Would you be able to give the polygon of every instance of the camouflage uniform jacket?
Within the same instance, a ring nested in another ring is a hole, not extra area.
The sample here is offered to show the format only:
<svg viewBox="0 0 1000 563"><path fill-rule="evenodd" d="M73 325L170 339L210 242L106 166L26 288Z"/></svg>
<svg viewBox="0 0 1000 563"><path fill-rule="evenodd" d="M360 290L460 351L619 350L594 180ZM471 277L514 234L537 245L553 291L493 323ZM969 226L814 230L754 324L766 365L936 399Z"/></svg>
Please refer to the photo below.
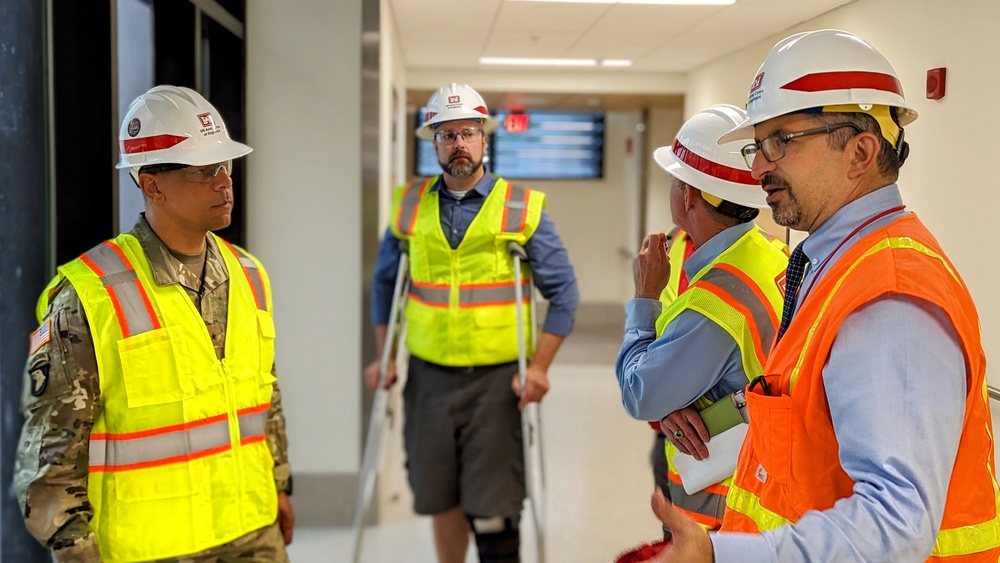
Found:
<svg viewBox="0 0 1000 563"><path fill-rule="evenodd" d="M89 434L102 409L95 349L81 301L74 287L65 280L55 290L45 315L51 322L51 338L28 357L21 407L26 420L22 431L14 477L14 483L26 525L30 533L50 549L57 562L100 561L97 540L87 525L94 513L87 494ZM213 237L208 237L206 259L202 279L176 259L159 239L141 214L132 231L150 262L156 283L162 286L180 282L201 313L219 358L223 358L228 308L229 275ZM291 472L287 456L287 442L280 390L275 382L265 435L275 462L274 473L277 491L288 490Z"/></svg>

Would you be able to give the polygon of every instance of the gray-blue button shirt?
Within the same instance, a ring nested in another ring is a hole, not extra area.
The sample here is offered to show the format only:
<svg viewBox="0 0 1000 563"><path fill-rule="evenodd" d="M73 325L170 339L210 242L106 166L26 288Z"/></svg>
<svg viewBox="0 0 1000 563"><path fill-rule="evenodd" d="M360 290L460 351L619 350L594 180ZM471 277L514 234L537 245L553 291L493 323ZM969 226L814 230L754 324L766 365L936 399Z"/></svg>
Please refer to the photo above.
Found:
<svg viewBox="0 0 1000 563"><path fill-rule="evenodd" d="M549 215L543 210L539 225L525 246L529 264L534 275L534 284L545 299L550 303L542 330L560 336L567 336L572 330L575 312L579 302L579 294L574 271L565 248ZM443 189L440 179L431 187L431 191L440 191L439 199L441 228L452 249L458 248L469 226L480 210L486 198L495 186L497 178L487 173L480 182L461 199L456 199ZM388 321L400 254L399 241L388 228L378 248L371 302L371 317L374 325L385 325Z"/></svg>
<svg viewBox="0 0 1000 563"><path fill-rule="evenodd" d="M624 339L616 364L616 372L624 406L631 416L640 420L657 421L670 413L687 406L703 395L713 401L746 386L747 380L739 347L733 337L724 329L701 313L690 309L681 312L664 330L663 334L657 339L655 324L663 305L656 299L636 298L626 303L626 322ZM683 264L685 273L690 280L756 226L752 221L725 229L700 246Z"/></svg>

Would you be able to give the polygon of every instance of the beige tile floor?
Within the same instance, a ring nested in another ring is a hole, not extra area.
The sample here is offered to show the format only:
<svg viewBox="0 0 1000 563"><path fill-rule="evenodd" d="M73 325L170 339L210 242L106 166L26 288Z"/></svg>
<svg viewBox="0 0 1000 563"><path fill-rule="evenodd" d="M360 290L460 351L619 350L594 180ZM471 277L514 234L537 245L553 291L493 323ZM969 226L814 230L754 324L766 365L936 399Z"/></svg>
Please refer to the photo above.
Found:
<svg viewBox="0 0 1000 563"><path fill-rule="evenodd" d="M648 458L653 436L647 425L631 420L622 408L613 367L621 337L617 327L579 327L565 344L550 372L552 388L542 408L546 487L547 563L612 562L617 554L634 545L657 538L660 526L648 507L653 484ZM410 509L410 496L402 466L403 458L398 427L387 439L379 499L381 511L380 524L365 530L361 561L368 563L399 562L434 563L435 559L429 519L414 515ZM348 561L352 530L345 528L299 528L288 554L295 563ZM522 562L536 563L533 538L534 526L526 509L522 529ZM477 562L472 544L466 561Z"/></svg>
<svg viewBox="0 0 1000 563"><path fill-rule="evenodd" d="M651 513L648 503L653 484L647 456L653 440L650 428L629 418L621 406L613 366L620 342L618 327L579 327L565 344L550 372L552 390L543 403L543 428L547 498L547 563L608 563L628 547L657 538L660 526ZM399 428L387 438L380 494L381 524L365 531L361 561L365 563L436 563L429 521L410 512L410 495L405 477ZM300 528L289 551L293 563L347 562L349 558L350 528ZM527 510L523 526L522 563L537 563L532 540L534 529ZM1000 402L991 402L994 428L1000 428ZM466 563L476 563L475 546L470 547Z"/></svg>

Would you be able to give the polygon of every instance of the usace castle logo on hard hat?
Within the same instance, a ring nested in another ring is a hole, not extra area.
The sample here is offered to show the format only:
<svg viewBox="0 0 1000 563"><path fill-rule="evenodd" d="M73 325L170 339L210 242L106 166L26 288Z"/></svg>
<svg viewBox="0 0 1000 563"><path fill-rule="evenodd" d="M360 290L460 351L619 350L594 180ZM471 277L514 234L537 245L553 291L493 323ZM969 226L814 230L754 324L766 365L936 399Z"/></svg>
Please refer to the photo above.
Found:
<svg viewBox="0 0 1000 563"><path fill-rule="evenodd" d="M454 95L448 97L448 103L451 104L456 104L460 103L460 96L456 95Z"/></svg>
<svg viewBox="0 0 1000 563"><path fill-rule="evenodd" d="M130 137L135 137L140 132L141 126L141 121L137 118L133 118L128 125L127 131Z"/></svg>
<svg viewBox="0 0 1000 563"><path fill-rule="evenodd" d="M213 117L211 113L204 113L197 115L202 127L200 131L203 135L207 136L212 135L220 131L221 127L215 125Z"/></svg>
<svg viewBox="0 0 1000 563"><path fill-rule="evenodd" d="M761 71L755 78L752 84L749 92L749 96L748 103L751 103L759 99L763 92L762 90L763 80L765 73Z"/></svg>

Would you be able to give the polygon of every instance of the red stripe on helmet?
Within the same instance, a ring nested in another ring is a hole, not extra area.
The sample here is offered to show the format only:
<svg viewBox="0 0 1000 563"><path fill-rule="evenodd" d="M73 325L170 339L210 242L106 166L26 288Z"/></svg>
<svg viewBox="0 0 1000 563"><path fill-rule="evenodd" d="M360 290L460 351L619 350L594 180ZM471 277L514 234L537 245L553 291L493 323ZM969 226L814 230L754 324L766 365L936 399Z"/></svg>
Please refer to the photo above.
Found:
<svg viewBox="0 0 1000 563"><path fill-rule="evenodd" d="M128 139L123 141L124 151L127 154L139 153L170 148L187 139L188 137L165 134L136 139Z"/></svg>
<svg viewBox="0 0 1000 563"><path fill-rule="evenodd" d="M872 89L891 92L903 97L902 87L896 77L887 74L863 71L839 71L805 75L783 86L782 89L809 92L813 92L844 89Z"/></svg>
<svg viewBox="0 0 1000 563"><path fill-rule="evenodd" d="M734 168L709 160L698 155L683 145L679 140L675 140L672 150L675 157L689 166L699 171L716 178L727 181L743 184L756 186L760 184L753 179L750 171Z"/></svg>
<svg viewBox="0 0 1000 563"><path fill-rule="evenodd" d="M480 113L485 115L488 114L488 109L484 106L478 106L472 109Z"/></svg>

